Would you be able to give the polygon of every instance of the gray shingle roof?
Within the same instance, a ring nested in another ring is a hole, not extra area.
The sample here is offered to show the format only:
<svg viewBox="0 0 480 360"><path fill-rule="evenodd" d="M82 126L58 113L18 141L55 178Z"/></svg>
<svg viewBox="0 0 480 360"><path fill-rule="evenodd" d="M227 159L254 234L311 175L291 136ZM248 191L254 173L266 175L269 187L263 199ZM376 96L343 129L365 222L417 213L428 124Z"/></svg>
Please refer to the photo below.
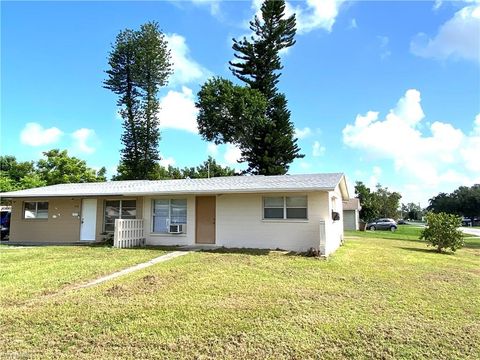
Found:
<svg viewBox="0 0 480 360"><path fill-rule="evenodd" d="M341 173L325 173L323 174L295 175L263 176L243 176L221 177L205 179L190 179L150 181L146 180L118 181L111 182L62 184L17 191L4 193L0 193L0 197L9 198L29 197L82 196L125 195L184 194L204 194L237 193L319 190L332 191L345 176Z"/></svg>

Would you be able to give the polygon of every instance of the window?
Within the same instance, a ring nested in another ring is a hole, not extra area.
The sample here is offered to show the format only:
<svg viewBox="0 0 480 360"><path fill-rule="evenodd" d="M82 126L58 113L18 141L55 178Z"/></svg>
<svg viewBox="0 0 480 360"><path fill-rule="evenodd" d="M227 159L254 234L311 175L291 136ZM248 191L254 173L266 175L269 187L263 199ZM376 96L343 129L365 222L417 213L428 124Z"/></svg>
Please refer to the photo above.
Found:
<svg viewBox="0 0 480 360"><path fill-rule="evenodd" d="M113 232L115 225L115 219L136 219L136 200L105 200L105 206L104 229L107 232Z"/></svg>
<svg viewBox="0 0 480 360"><path fill-rule="evenodd" d="M168 233L169 227L171 225L182 224L186 224L187 220L187 199L164 199L160 200L153 200L153 222L153 233Z"/></svg>
<svg viewBox="0 0 480 360"><path fill-rule="evenodd" d="M264 219L307 219L307 196L289 196L285 197L264 197L263 207L264 211L263 215Z"/></svg>
<svg viewBox="0 0 480 360"><path fill-rule="evenodd" d="M25 202L24 205L24 218L27 219L48 219L48 202Z"/></svg>

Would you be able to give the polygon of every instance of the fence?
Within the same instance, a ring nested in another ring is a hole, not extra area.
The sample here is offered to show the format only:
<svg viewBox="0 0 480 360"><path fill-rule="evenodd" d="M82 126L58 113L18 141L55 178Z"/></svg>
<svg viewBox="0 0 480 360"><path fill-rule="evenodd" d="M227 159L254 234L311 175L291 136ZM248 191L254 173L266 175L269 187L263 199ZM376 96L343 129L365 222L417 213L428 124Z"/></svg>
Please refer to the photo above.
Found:
<svg viewBox="0 0 480 360"><path fill-rule="evenodd" d="M144 219L115 219L114 243L114 247L121 248L130 248L143 246L145 245L144 228Z"/></svg>

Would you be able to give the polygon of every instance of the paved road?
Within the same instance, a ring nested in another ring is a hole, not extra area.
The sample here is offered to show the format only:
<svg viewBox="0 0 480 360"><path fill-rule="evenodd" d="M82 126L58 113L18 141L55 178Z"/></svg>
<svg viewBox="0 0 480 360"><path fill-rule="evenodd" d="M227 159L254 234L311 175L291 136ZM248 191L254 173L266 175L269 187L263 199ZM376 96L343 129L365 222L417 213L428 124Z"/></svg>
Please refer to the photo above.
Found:
<svg viewBox="0 0 480 360"><path fill-rule="evenodd" d="M459 228L466 234L468 234L480 237L480 228L463 227Z"/></svg>

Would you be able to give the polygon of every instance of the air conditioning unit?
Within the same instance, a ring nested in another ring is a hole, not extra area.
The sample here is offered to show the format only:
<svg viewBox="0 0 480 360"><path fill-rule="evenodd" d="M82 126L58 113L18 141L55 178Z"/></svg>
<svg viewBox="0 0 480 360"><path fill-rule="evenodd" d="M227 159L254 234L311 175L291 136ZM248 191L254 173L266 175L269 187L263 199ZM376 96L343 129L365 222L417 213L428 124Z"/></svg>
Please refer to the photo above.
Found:
<svg viewBox="0 0 480 360"><path fill-rule="evenodd" d="M174 234L178 234L183 233L184 224L176 224L174 225L170 225L169 228L169 233Z"/></svg>

